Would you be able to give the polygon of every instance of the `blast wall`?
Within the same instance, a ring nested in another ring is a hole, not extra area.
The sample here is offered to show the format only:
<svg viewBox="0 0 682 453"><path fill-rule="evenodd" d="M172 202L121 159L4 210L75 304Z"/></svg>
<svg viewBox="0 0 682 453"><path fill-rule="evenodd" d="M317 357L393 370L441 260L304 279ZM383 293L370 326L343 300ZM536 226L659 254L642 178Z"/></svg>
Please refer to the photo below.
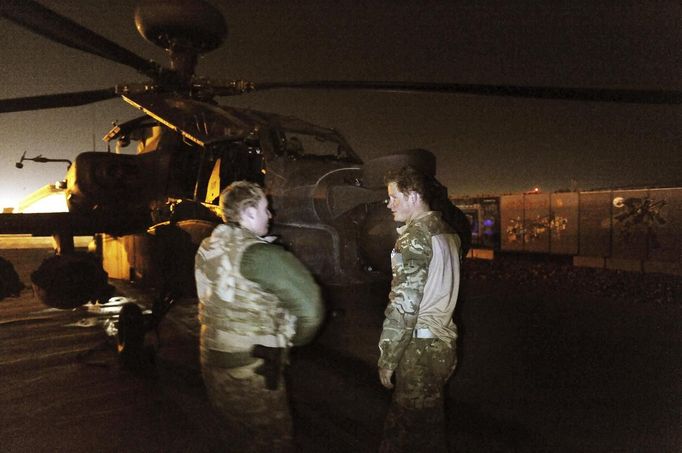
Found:
<svg viewBox="0 0 682 453"><path fill-rule="evenodd" d="M500 247L501 251L573 255L575 264L629 270L681 273L682 267L682 188L617 190L544 194L505 195L500 197Z"/></svg>

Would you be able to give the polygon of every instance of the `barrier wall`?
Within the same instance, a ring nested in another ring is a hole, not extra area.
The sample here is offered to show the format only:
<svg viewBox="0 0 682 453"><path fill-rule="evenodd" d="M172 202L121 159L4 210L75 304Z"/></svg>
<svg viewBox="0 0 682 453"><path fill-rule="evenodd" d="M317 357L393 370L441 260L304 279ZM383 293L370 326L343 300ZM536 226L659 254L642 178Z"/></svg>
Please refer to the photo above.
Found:
<svg viewBox="0 0 682 453"><path fill-rule="evenodd" d="M611 253L611 211L610 207L612 198L610 192L589 192L579 194L578 213L579 222L578 227L579 232L578 236L579 240L578 255L609 257Z"/></svg>
<svg viewBox="0 0 682 453"><path fill-rule="evenodd" d="M648 190L644 190L612 191L611 205L612 217L611 257L619 259L644 260L648 258L648 244L649 228L643 218L644 212L640 212L644 203L648 200Z"/></svg>
<svg viewBox="0 0 682 453"><path fill-rule="evenodd" d="M524 226L525 222L524 203L524 195L509 195L500 197L500 246L502 250L509 251L523 251L524 239Z"/></svg>
<svg viewBox="0 0 682 453"><path fill-rule="evenodd" d="M560 194L526 194L502 196L500 200L501 238L501 249L507 251L519 251L539 253L577 254L578 246L578 193L562 193Z"/></svg>
<svg viewBox="0 0 682 453"><path fill-rule="evenodd" d="M573 255L580 257L579 262L630 270L682 267L682 188L650 189L538 194L504 195L500 197L500 247L503 251Z"/></svg>
<svg viewBox="0 0 682 453"><path fill-rule="evenodd" d="M524 251L533 252L545 253L549 252L550 240L550 203L549 194L532 194L524 196L523 204L524 208L523 237Z"/></svg>
<svg viewBox="0 0 682 453"><path fill-rule="evenodd" d="M574 255L578 253L579 237L579 221L578 212L579 194L574 192L567 193L555 193L551 194L550 203L550 252L558 254L565 254Z"/></svg>
<svg viewBox="0 0 682 453"><path fill-rule="evenodd" d="M653 189L649 191L649 197L653 212L649 213L648 223L652 223L649 241L649 258L654 261L673 262L682 262L682 188L674 189Z"/></svg>

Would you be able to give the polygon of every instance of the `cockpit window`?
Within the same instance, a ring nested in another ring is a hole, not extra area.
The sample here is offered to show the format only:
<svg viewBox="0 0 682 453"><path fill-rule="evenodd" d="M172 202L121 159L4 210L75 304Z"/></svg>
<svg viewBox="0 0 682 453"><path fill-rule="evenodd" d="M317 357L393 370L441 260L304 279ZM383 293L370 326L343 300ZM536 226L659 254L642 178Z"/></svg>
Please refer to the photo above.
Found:
<svg viewBox="0 0 682 453"><path fill-rule="evenodd" d="M327 137L320 135L316 135L294 131L284 131L283 138L284 142L282 147L287 156L294 159L304 157L310 157L327 158L339 160L356 162L356 159L352 151L348 149L346 145L335 140L331 137Z"/></svg>

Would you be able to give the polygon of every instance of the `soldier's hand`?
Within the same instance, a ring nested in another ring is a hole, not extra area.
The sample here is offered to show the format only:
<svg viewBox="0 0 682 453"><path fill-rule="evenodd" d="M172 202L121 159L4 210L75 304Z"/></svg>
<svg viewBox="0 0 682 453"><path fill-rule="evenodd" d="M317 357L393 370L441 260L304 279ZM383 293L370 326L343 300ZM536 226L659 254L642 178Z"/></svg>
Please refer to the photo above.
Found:
<svg viewBox="0 0 682 453"><path fill-rule="evenodd" d="M391 389L394 387L393 383L391 381L393 374L393 370L383 368L379 368L379 375L381 383L385 388Z"/></svg>

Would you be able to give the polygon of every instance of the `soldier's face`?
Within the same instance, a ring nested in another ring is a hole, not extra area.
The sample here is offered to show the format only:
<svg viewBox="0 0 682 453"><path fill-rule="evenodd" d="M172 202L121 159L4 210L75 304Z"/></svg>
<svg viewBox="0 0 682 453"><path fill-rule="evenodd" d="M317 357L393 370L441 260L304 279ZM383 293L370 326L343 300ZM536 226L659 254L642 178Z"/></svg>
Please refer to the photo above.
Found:
<svg viewBox="0 0 682 453"><path fill-rule="evenodd" d="M389 199L387 207L392 211L394 220L397 222L407 222L412 216L414 208L414 205L409 195L404 193L399 190L395 182L388 183L388 193Z"/></svg>
<svg viewBox="0 0 682 453"><path fill-rule="evenodd" d="M267 234L269 227L269 221L271 217L271 214L268 208L268 200L263 196L255 207L246 207L242 213L240 224L258 236L264 236Z"/></svg>

